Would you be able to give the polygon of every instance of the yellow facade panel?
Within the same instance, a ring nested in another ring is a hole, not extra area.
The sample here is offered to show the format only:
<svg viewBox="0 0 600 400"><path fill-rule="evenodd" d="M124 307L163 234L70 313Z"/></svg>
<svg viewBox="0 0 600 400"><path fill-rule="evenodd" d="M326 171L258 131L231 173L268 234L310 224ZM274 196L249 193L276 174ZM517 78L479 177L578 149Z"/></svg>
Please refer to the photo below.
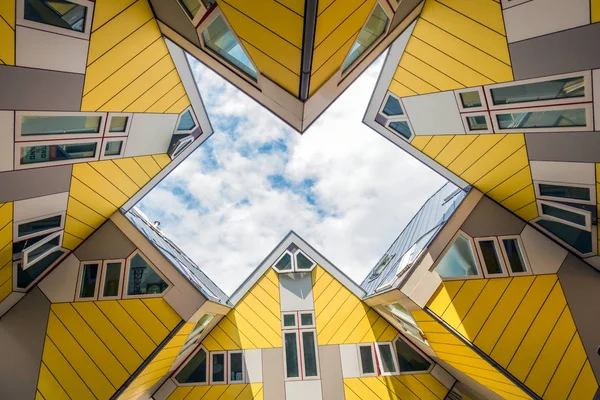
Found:
<svg viewBox="0 0 600 400"><path fill-rule="evenodd" d="M151 178L142 168L136 161L134 158L125 158L121 159L116 159L112 161L138 186L143 187Z"/></svg>
<svg viewBox="0 0 600 400"><path fill-rule="evenodd" d="M459 89L460 88L464 88L464 86L448 76L408 53L405 52L402 56L399 66L403 68L412 74L418 77L429 84L442 91Z"/></svg>
<svg viewBox="0 0 600 400"><path fill-rule="evenodd" d="M422 151L431 158L434 159L438 156L453 138L453 135L440 135L438 136L433 136L431 140L428 143Z"/></svg>
<svg viewBox="0 0 600 400"><path fill-rule="evenodd" d="M140 299L133 299L129 300L123 300L119 303L125 310L158 346L170 332L161 322L144 304Z"/></svg>
<svg viewBox="0 0 600 400"><path fill-rule="evenodd" d="M173 87L146 110L146 112L153 113L163 113L174 104L181 99L187 96L182 83L180 82Z"/></svg>
<svg viewBox="0 0 600 400"><path fill-rule="evenodd" d="M414 137L411 142L411 145L416 148L422 151L429 142L433 137L434 136L420 136L420 135Z"/></svg>
<svg viewBox="0 0 600 400"><path fill-rule="evenodd" d="M171 113L179 114L185 110L186 108L190 106L190 102L189 98L186 93L186 95L181 98L165 111L165 113Z"/></svg>
<svg viewBox="0 0 600 400"><path fill-rule="evenodd" d="M15 61L15 32L8 23L1 19L0 20L0 60L3 64L10 65L14 65Z"/></svg>
<svg viewBox="0 0 600 400"><path fill-rule="evenodd" d="M83 241L83 240L72 235L66 232L65 232L63 236L63 240L62 247L67 248L65 249L73 250L80 245Z"/></svg>
<svg viewBox="0 0 600 400"><path fill-rule="evenodd" d="M15 21L16 15L15 4L15 0L5 0L0 3L0 17L6 21L12 29L15 29Z"/></svg>
<svg viewBox="0 0 600 400"><path fill-rule="evenodd" d="M182 400L186 398L194 388L195 387L191 387L187 386L189 387L177 387L173 393L167 398L170 400Z"/></svg>
<svg viewBox="0 0 600 400"><path fill-rule="evenodd" d="M393 78L394 80L399 82L406 86L411 90L415 92L420 95L430 93L439 92L440 90L422 79L403 68L399 66L396 71Z"/></svg>
<svg viewBox="0 0 600 400"><path fill-rule="evenodd" d="M366 308L366 312L360 320L354 327L344 342L350 344L355 343L372 342L377 341L372 332L372 327L379 317L379 314L370 308Z"/></svg>
<svg viewBox="0 0 600 400"><path fill-rule="evenodd" d="M314 94L332 75L338 71L350 49L354 41L356 36L353 36L334 53L319 69L312 73L311 72L309 95Z"/></svg>
<svg viewBox="0 0 600 400"><path fill-rule="evenodd" d="M94 11L94 15L92 27L93 32L116 16L128 7L132 5L136 0L114 0L112 1L101 1L95 4Z"/></svg>
<svg viewBox="0 0 600 400"><path fill-rule="evenodd" d="M142 299L143 304L151 310L153 314L157 316L161 323L170 331L174 329L180 322L181 318L177 312L171 307L167 301L162 298L151 298L147 299ZM190 323L188 327L186 323L187 328L191 331L191 327L194 325Z"/></svg>
<svg viewBox="0 0 600 400"><path fill-rule="evenodd" d="M4 284L12 278L12 263L9 262L0 267L0 285Z"/></svg>
<svg viewBox="0 0 600 400"><path fill-rule="evenodd" d="M415 95L418 93L416 93L401 83L395 80L392 80L388 89L391 92L402 98L402 97L406 97Z"/></svg>
<svg viewBox="0 0 600 400"><path fill-rule="evenodd" d="M13 215L13 202L8 202L0 206L0 228L3 228L12 221ZM6 240L4 236L0 234L0 247L2 247L12 239ZM9 236L12 237L12 234Z"/></svg>
<svg viewBox="0 0 600 400"><path fill-rule="evenodd" d="M533 185L530 184L513 195L509 197L504 200L501 200L501 204L508 209L513 212L520 209L525 206L535 201L535 195ZM491 197L498 201L501 196L497 197Z"/></svg>
<svg viewBox="0 0 600 400"><path fill-rule="evenodd" d="M370 11L375 3L373 0L336 0L326 10L318 14L316 26L314 45L315 49L320 46L322 42L344 23L347 20L351 18L358 13L361 17L351 25L352 32L359 30L364 24ZM363 7L370 8L364 16L364 10L358 11ZM362 18L362 22L358 20Z"/></svg>
<svg viewBox="0 0 600 400"><path fill-rule="evenodd" d="M487 280L479 279L469 280L465 281L460 290L453 299L451 303L440 317L446 321L451 326L455 329L459 327L463 319L467 314L487 283Z"/></svg>
<svg viewBox="0 0 600 400"><path fill-rule="evenodd" d="M589 361L587 361L584 366L579 375L576 382L571 391L568 398L570 400L585 399L589 399L594 397L598 388L598 384L595 377L594 373L590 365Z"/></svg>
<svg viewBox="0 0 600 400"><path fill-rule="evenodd" d="M243 45L256 65L261 74L273 81L295 96L298 96L300 79L298 75L281 64L246 41L242 40Z"/></svg>
<svg viewBox="0 0 600 400"><path fill-rule="evenodd" d="M67 216L65 226L65 232L66 232L80 239L85 239L94 232L94 228L87 225L83 223L68 215Z"/></svg>
<svg viewBox="0 0 600 400"><path fill-rule="evenodd" d="M278 0L278 2L294 12L301 16L304 16L305 1L303 0Z"/></svg>
<svg viewBox="0 0 600 400"><path fill-rule="evenodd" d="M154 177L161 169L151 156L141 156L139 157L135 157L134 159L149 177Z"/></svg>
<svg viewBox="0 0 600 400"><path fill-rule="evenodd" d="M428 302L427 307L432 311L439 316L443 315L446 310L463 285L465 281L456 280L458 281L448 281L443 283L437 290ZM427 320L432 320L430 316L423 315L429 319Z"/></svg>
<svg viewBox="0 0 600 400"><path fill-rule="evenodd" d="M72 197L69 197L67 209L67 214L73 217L91 227L96 228L100 226L106 219L102 216L80 202L76 200Z"/></svg>
<svg viewBox="0 0 600 400"><path fill-rule="evenodd" d="M107 200L116 207L119 207L125 203L129 198L107 179L99 173L87 163L81 163L73 165L72 176L84 183L90 188Z"/></svg>
<svg viewBox="0 0 600 400"><path fill-rule="evenodd" d="M493 0L481 0L474 3L468 0L437 0L438 2L475 21L502 35L505 35L504 23L500 3Z"/></svg>
<svg viewBox="0 0 600 400"><path fill-rule="evenodd" d="M109 218L117 209L117 207L76 178L74 176L71 181L70 192L70 196L77 200L83 204L87 205L105 218Z"/></svg>
<svg viewBox="0 0 600 400"><path fill-rule="evenodd" d="M487 155L480 159L461 175L462 178L469 182L476 182L487 174L517 151L525 146L524 134L510 134L507 135L485 154ZM525 154L525 160L527 160L526 152Z"/></svg>
<svg viewBox="0 0 600 400"><path fill-rule="evenodd" d="M574 385L581 370L587 361L587 356L577 332L573 337L569 346L564 354L562 359L543 395L539 395L546 400L555 400L567 398Z"/></svg>
<svg viewBox="0 0 600 400"><path fill-rule="evenodd" d="M108 180L124 194L129 197L132 197L140 188L120 169L117 166L112 160L92 162L87 164Z"/></svg>
<svg viewBox="0 0 600 400"><path fill-rule="evenodd" d="M437 156L434 160L445 167L449 166L477 137L477 135L454 135L452 139L446 146Z"/></svg>
<svg viewBox="0 0 600 400"><path fill-rule="evenodd" d="M331 341L333 343L346 343L351 334L356 326L356 321L360 321L364 318L366 318L366 316L369 311L369 307L364 304L365 303L360 302L351 312L347 318L339 327L336 333L332 336ZM359 341L363 338L360 337L355 340Z"/></svg>
<svg viewBox="0 0 600 400"><path fill-rule="evenodd" d="M417 374L413 377L418 380L436 395L440 399L444 399L448 392L448 388L447 388L434 377L430 374Z"/></svg>
<svg viewBox="0 0 600 400"><path fill-rule="evenodd" d="M535 202L533 202L515 211L514 211L516 215L527 221L529 221L537 217L538 217L538 213L537 206Z"/></svg>
<svg viewBox="0 0 600 400"><path fill-rule="evenodd" d="M46 337L42 356L42 360L52 374L71 399L94 400L95 397L73 368L68 362L50 339Z"/></svg>
<svg viewBox="0 0 600 400"><path fill-rule="evenodd" d="M0 249L0 266L4 266L9 263L12 264L12 242L6 245Z"/></svg>
<svg viewBox="0 0 600 400"><path fill-rule="evenodd" d="M54 400L69 400L69 397L61 386L56 379L48 369L42 361L40 368L38 386L37 388L39 393L43 396L43 399Z"/></svg>
<svg viewBox="0 0 600 400"><path fill-rule="evenodd" d="M590 4L591 6L591 22L594 23L600 22L600 0L591 0Z"/></svg>
<svg viewBox="0 0 600 400"><path fill-rule="evenodd" d="M501 140L503 139L504 135L496 134L482 134L477 137L448 167L449 170L460 176L465 171L482 156L486 153Z"/></svg>
<svg viewBox="0 0 600 400"><path fill-rule="evenodd" d="M475 186L484 193L493 193L498 198L502 200L531 183L531 178L529 172L527 154L525 147L523 146L479 180L475 182ZM489 152L484 157L486 158L489 156ZM499 186L503 186L502 190ZM515 176L520 173L518 177Z"/></svg>

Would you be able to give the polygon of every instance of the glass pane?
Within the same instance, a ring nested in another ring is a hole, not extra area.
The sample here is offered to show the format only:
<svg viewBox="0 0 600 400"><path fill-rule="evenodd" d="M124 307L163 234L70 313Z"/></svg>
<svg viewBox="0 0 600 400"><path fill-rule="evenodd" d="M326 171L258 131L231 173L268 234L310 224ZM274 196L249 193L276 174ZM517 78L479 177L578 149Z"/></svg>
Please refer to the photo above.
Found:
<svg viewBox="0 0 600 400"><path fill-rule="evenodd" d="M381 362L382 368L384 373L389 373L396 372L396 370L393 359L393 355L392 350L390 345L384 344L378 344L378 348L381 358Z"/></svg>
<svg viewBox="0 0 600 400"><path fill-rule="evenodd" d="M196 125L189 109L181 116L177 129L179 131L188 131L193 129Z"/></svg>
<svg viewBox="0 0 600 400"><path fill-rule="evenodd" d="M22 289L26 289L34 280L38 278L41 274L64 254L63 250L58 250L53 252L42 258L30 266L25 270L22 269L22 264L20 263L17 264L17 287Z"/></svg>
<svg viewBox="0 0 600 400"><path fill-rule="evenodd" d="M52 239L38 247L28 252L27 259L27 263L29 264L33 262L46 252L60 245L60 236L57 236Z"/></svg>
<svg viewBox="0 0 600 400"><path fill-rule="evenodd" d="M503 273L502 267L500 262L498 253L497 253L494 241L490 240L483 241L479 241L478 245L481 251L483 258L484 264L489 275L490 274L499 274Z"/></svg>
<svg viewBox="0 0 600 400"><path fill-rule="evenodd" d="M466 118L468 123L469 128L471 131L480 130L487 130L488 128L485 116L469 116Z"/></svg>
<svg viewBox="0 0 600 400"><path fill-rule="evenodd" d="M540 220L536 223L541 226L560 239L580 252L584 254L592 252L592 237L591 232L579 229L559 222L546 220Z"/></svg>
<svg viewBox="0 0 600 400"><path fill-rule="evenodd" d="M586 109L569 109L567 110L549 110L522 112L516 112L504 114L497 114L496 116L500 130L501 129L537 128L572 127L582 127L586 126Z"/></svg>
<svg viewBox="0 0 600 400"><path fill-rule="evenodd" d="M96 281L97 283L99 264L84 264L82 275L82 279L79 298L86 298L95 297Z"/></svg>
<svg viewBox="0 0 600 400"><path fill-rule="evenodd" d="M105 146L105 151L104 155L107 156L116 156L120 155L123 142L121 141L110 141L112 142L107 142Z"/></svg>
<svg viewBox="0 0 600 400"><path fill-rule="evenodd" d="M127 294L130 295L157 294L161 293L169 286L138 253L131 259L130 263Z"/></svg>
<svg viewBox="0 0 600 400"><path fill-rule="evenodd" d="M292 268L292 261L291 257L289 253L286 253L275 265L275 269L282 271L287 270L291 270Z"/></svg>
<svg viewBox="0 0 600 400"><path fill-rule="evenodd" d="M296 255L297 268L302 270L303 269L308 269L312 268L313 264L314 263L310 260L300 252L299 251Z"/></svg>
<svg viewBox="0 0 600 400"><path fill-rule="evenodd" d="M461 103L462 101L463 107L464 108L468 108L481 107L482 103L480 98L479 91L473 91L469 92L464 92L460 93Z"/></svg>
<svg viewBox="0 0 600 400"><path fill-rule="evenodd" d="M399 100L396 98L392 96L388 96L385 106L383 110L383 113L388 116L403 115L403 111Z"/></svg>
<svg viewBox="0 0 600 400"><path fill-rule="evenodd" d="M375 373L375 370L373 354L371 346L360 346L359 351L361 360L362 372L364 374L370 374Z"/></svg>
<svg viewBox="0 0 600 400"><path fill-rule="evenodd" d="M540 195L543 196L553 197L586 201L590 201L590 190L589 188L547 184L541 184L540 182L539 187Z"/></svg>
<svg viewBox="0 0 600 400"><path fill-rule="evenodd" d="M396 350L396 354L401 373L402 372L427 371L432 363L428 361L402 339L398 338L395 343Z"/></svg>
<svg viewBox="0 0 600 400"><path fill-rule="evenodd" d="M50 162L94 157L96 154L97 143L90 143L58 144L35 146L26 146L21 149L20 162L22 164L30 164Z"/></svg>
<svg viewBox="0 0 600 400"><path fill-rule="evenodd" d="M410 139L411 135L410 127L406 121L392 121L388 126L395 131L407 139Z"/></svg>
<svg viewBox="0 0 600 400"><path fill-rule="evenodd" d="M121 269L122 265L119 261L114 263L107 263L106 268L104 285L103 292L103 296L118 296L118 292L120 283Z"/></svg>
<svg viewBox="0 0 600 400"><path fill-rule="evenodd" d="M373 275L380 275L383 271L389 262L395 255L396 254L390 255L389 254L385 256L376 267L374 270Z"/></svg>
<svg viewBox="0 0 600 400"><path fill-rule="evenodd" d="M230 356L230 381L243 381L244 377L243 376L243 358L242 353L231 353Z"/></svg>
<svg viewBox="0 0 600 400"><path fill-rule="evenodd" d="M257 76L257 72L234 35L225 22L222 16L218 16L208 27L202 34L202 38L206 46L237 68L256 81Z"/></svg>
<svg viewBox="0 0 600 400"><path fill-rule="evenodd" d="M499 105L521 103L568 98L584 97L584 79L581 75L580 77L575 77L559 79L543 82L531 83L491 89L492 98L494 105Z"/></svg>
<svg viewBox="0 0 600 400"><path fill-rule="evenodd" d="M286 360L287 376L288 378L299 377L298 362L298 353L297 344L296 333L285 333L284 336L285 354Z"/></svg>
<svg viewBox="0 0 600 400"><path fill-rule="evenodd" d="M180 2L184 7L190 18L193 19L200 8L200 4L201 5L199 0L180 0Z"/></svg>
<svg viewBox="0 0 600 400"><path fill-rule="evenodd" d="M295 314L287 314L283 316L284 326L287 327L295 327L296 325Z"/></svg>
<svg viewBox="0 0 600 400"><path fill-rule="evenodd" d="M126 116L113 116L110 121L109 133L110 132L125 132L128 119L128 117Z"/></svg>
<svg viewBox="0 0 600 400"><path fill-rule="evenodd" d="M471 276L478 275L477 265L475 260L475 256L469 239L459 235L448 251L439 263L435 270L442 278L456 277Z"/></svg>
<svg viewBox="0 0 600 400"><path fill-rule="evenodd" d="M99 133L101 120L101 116L23 116L21 120L21 135L27 136L59 135L64 134L92 134Z"/></svg>
<svg viewBox="0 0 600 400"><path fill-rule="evenodd" d="M50 25L79 32L84 32L87 7L64 0L24 0L24 19Z"/></svg>
<svg viewBox="0 0 600 400"><path fill-rule="evenodd" d="M304 326L312 326L313 324L313 318L311 313L302 313L301 315L300 313L301 319L301 325Z"/></svg>
<svg viewBox="0 0 600 400"><path fill-rule="evenodd" d="M313 332L302 332L303 348L304 363L305 373L307 377L316 376L318 375L317 370L317 358L316 354L315 333Z"/></svg>
<svg viewBox="0 0 600 400"><path fill-rule="evenodd" d="M389 19L381 6L378 3L377 5L367 21L366 24L359 34L342 66L342 71L344 71L370 47L378 38L384 34L389 23Z"/></svg>
<svg viewBox="0 0 600 400"><path fill-rule="evenodd" d="M209 314L205 314L207 315L202 316L195 326L190 335L190 337L200 333L212 320L214 316Z"/></svg>
<svg viewBox="0 0 600 400"><path fill-rule="evenodd" d="M206 383L207 381L206 377L207 371L207 353L201 348L182 369L175 377L178 382L183 383Z"/></svg>
<svg viewBox="0 0 600 400"><path fill-rule="evenodd" d="M211 367L212 379L213 382L225 382L225 354L212 354L212 363Z"/></svg>
<svg viewBox="0 0 600 400"><path fill-rule="evenodd" d="M503 239L502 241L510 266L511 271L514 273L518 273L525 272L526 270L525 264L521 250L519 245L517 239Z"/></svg>
<svg viewBox="0 0 600 400"><path fill-rule="evenodd" d="M60 228L62 217L63 216L59 215L21 224L18 227L18 236L21 237L49 230L51 229Z"/></svg>
<svg viewBox="0 0 600 400"><path fill-rule="evenodd" d="M567 210L550 205L542 203L541 205L543 214L564 220L581 226L586 228L586 218L584 215Z"/></svg>

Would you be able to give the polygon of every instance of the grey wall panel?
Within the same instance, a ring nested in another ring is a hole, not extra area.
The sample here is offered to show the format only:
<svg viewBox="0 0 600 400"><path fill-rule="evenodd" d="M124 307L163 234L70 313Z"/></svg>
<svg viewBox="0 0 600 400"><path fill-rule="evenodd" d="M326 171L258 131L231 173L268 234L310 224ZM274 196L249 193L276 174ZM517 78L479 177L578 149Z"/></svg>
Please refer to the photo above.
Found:
<svg viewBox="0 0 600 400"><path fill-rule="evenodd" d="M135 246L127 237L112 221L108 220L104 224L76 249L75 254L79 260L83 261L88 260L127 258L136 248Z"/></svg>
<svg viewBox="0 0 600 400"><path fill-rule="evenodd" d="M84 74L78 74L46 70L18 67L0 66L0 93L10 93L11 95L0 96L0 109L11 110L69 111L80 111L83 90Z"/></svg>
<svg viewBox="0 0 600 400"><path fill-rule="evenodd" d="M525 137L529 159L533 161L566 161L589 162L600 162L600 135L596 132L566 132L558 133L537 133L525 134Z"/></svg>
<svg viewBox="0 0 600 400"><path fill-rule="evenodd" d="M572 254L569 254L564 261L558 272L558 276L577 329L596 377L600 381L600 358L597 352L600 346L600 321L598 317L600 313L600 272L599 272Z"/></svg>
<svg viewBox="0 0 600 400"><path fill-rule="evenodd" d="M526 224L521 220L508 211L503 208L487 197L483 197L476 206L466 220L461 229L468 234L473 237L497 236L504 235L516 235L520 234Z"/></svg>
<svg viewBox="0 0 600 400"><path fill-rule="evenodd" d="M35 288L0 319L0 375L0 399L35 399L36 390L50 305L50 303L39 289Z"/></svg>
<svg viewBox="0 0 600 400"><path fill-rule="evenodd" d="M4 202L22 200L42 196L60 193L69 191L70 186L72 166L70 165L49 167L15 171L9 171L0 173L0 202Z"/></svg>
<svg viewBox="0 0 600 400"><path fill-rule="evenodd" d="M589 25L509 44L509 48L515 80L524 79L584 70L600 68L600 24Z"/></svg>
<svg viewBox="0 0 600 400"><path fill-rule="evenodd" d="M187 16L185 12L178 3L177 0L149 0L155 13L159 20L167 25L189 41L200 48L200 44L197 33L192 23Z"/></svg>
<svg viewBox="0 0 600 400"><path fill-rule="evenodd" d="M321 381L323 399L332 400L344 400L344 389L340 350L339 345L330 345L326 346L319 346L319 358Z"/></svg>
<svg viewBox="0 0 600 400"><path fill-rule="evenodd" d="M311 273L295 273L293 274L279 274L280 298L280 305L281 311L310 310L314 309L314 304L312 292L312 278Z"/></svg>
<svg viewBox="0 0 600 400"><path fill-rule="evenodd" d="M421 0L405 0L401 1L398 9L395 14L390 26L390 31L399 25L410 13L416 7L421 3Z"/></svg>
<svg viewBox="0 0 600 400"><path fill-rule="evenodd" d="M271 349L263 349L262 352L263 380L263 386L264 400L285 400L284 368L283 359L283 348L273 348Z"/></svg>

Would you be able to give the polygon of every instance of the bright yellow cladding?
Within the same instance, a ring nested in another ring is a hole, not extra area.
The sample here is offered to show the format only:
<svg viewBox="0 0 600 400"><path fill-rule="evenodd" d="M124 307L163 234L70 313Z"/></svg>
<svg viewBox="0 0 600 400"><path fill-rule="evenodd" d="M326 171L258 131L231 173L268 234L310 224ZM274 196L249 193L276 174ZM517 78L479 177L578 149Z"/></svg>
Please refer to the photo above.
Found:
<svg viewBox="0 0 600 400"><path fill-rule="evenodd" d="M13 218L13 205L12 201L7 203L0 203L0 303L12 292L12 274L13 270L12 259L12 248L13 226L12 222Z"/></svg>
<svg viewBox="0 0 600 400"><path fill-rule="evenodd" d="M164 167L170 162L169 156L165 154L136 157L76 164L73 167L67 214L63 247L73 250L120 207L127 201Z"/></svg>
<svg viewBox="0 0 600 400"><path fill-rule="evenodd" d="M0 3L0 65L14 65L15 61L15 0L2 0Z"/></svg>
<svg viewBox="0 0 600 400"><path fill-rule="evenodd" d="M600 176L598 175L600 172L600 164L596 164L596 186L597 190L596 193L600 193ZM600 210L600 198L599 200L597 195L597 209ZM600 233L600 224L597 229L598 229L598 233ZM600 244L600 235L598 238L598 243ZM600 252L600 246L598 248L599 254Z"/></svg>
<svg viewBox="0 0 600 400"><path fill-rule="evenodd" d="M587 371L590 367L559 281L556 274L545 275L445 282L429 302L427 307L463 336L544 399L566 399L572 388L578 385L578 393L591 393L581 398L592 398L598 387L596 380L591 380ZM437 341L446 333L431 332L426 335L429 341ZM570 371L563 374L554 371ZM425 323L425 328L431 328Z"/></svg>
<svg viewBox="0 0 600 400"><path fill-rule="evenodd" d="M98 1L95 6L93 28L91 36L81 110L90 111L180 113L190 104L167 48L147 0L116 0L114 1Z"/></svg>
<svg viewBox="0 0 600 400"><path fill-rule="evenodd" d="M389 88L389 90L401 97L437 92L513 80L512 72L500 3L492 0L482 0L475 2L464 0L427 0L405 50Z"/></svg>
<svg viewBox="0 0 600 400"><path fill-rule="evenodd" d="M337 344L366 343L392 341L399 332L375 311L364 303L341 283L320 266L316 266L312 273L314 306L318 341L319 345Z"/></svg>
<svg viewBox="0 0 600 400"><path fill-rule="evenodd" d="M335 0L319 2L318 14L316 22L316 28L310 86L310 95L320 88L340 67L366 21L375 4L375 0Z"/></svg>
<svg viewBox="0 0 600 400"><path fill-rule="evenodd" d="M526 220L530 220L538 216L524 135L514 134L449 135L433 136L416 136L411 143L415 147L511 211Z"/></svg>
<svg viewBox="0 0 600 400"><path fill-rule="evenodd" d="M153 299L66 303L52 304L47 327L38 386L38 390L46 400L70 397L74 399L109 399L137 369L141 364L156 348L181 320L174 310L161 298Z"/></svg>
<svg viewBox="0 0 600 400"><path fill-rule="evenodd" d="M301 64L301 54L304 20L303 15L304 1L287 1L292 7L275 0L257 0L250 2L243 0L220 0L218 4L229 23L257 68L262 74L297 97L299 89L299 79ZM296 11L302 7L302 14Z"/></svg>
<svg viewBox="0 0 600 400"><path fill-rule="evenodd" d="M282 347L278 275L271 269L269 269L225 317L212 329L202 343L209 351L266 348Z"/></svg>
<svg viewBox="0 0 600 400"><path fill-rule="evenodd" d="M414 375L403 375L344 379L344 394L346 400L435 400L444 400L449 390L440 383L436 378L429 374L416 374Z"/></svg>
<svg viewBox="0 0 600 400"><path fill-rule="evenodd" d="M168 400L196 400L214 400L218 399L253 400L263 400L263 383L251 383L249 384L217 385L211 386L194 386L178 387L168 398Z"/></svg>
<svg viewBox="0 0 600 400"><path fill-rule="evenodd" d="M172 338L167 342L163 348L143 370L139 374L127 388L118 398L120 400L134 399L143 396L145 392L152 388L156 383L168 373L173 364L187 337L195 325L194 323L187 323L182 326ZM152 393L145 393L151 396Z"/></svg>
<svg viewBox="0 0 600 400"><path fill-rule="evenodd" d="M600 22L600 0L592 0L590 1L591 9L591 22L594 23Z"/></svg>

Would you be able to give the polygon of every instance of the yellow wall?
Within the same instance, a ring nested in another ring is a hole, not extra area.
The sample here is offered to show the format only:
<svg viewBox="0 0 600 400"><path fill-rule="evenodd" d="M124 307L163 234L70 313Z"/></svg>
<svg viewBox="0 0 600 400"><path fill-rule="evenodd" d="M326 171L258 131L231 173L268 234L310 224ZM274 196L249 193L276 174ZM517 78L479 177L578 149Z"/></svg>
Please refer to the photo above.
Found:
<svg viewBox="0 0 600 400"><path fill-rule="evenodd" d="M282 347L278 275L270 268L224 318L209 333L202 343L209 351L266 348Z"/></svg>
<svg viewBox="0 0 600 400"><path fill-rule="evenodd" d="M419 399L424 400L444 400L449 390L439 382L436 378L429 374L416 374L414 375L408 375L356 378L344 379L344 394L346 400L374 400L379 399L384 400L411 399L415 400Z"/></svg>
<svg viewBox="0 0 600 400"><path fill-rule="evenodd" d="M190 103L166 46L147 0L96 1L88 57L81 111L89 111L181 113Z"/></svg>
<svg viewBox="0 0 600 400"><path fill-rule="evenodd" d="M598 387L569 309L556 274L545 275L444 282L428 304L428 308L459 332L463 336L544 399L566 399L574 386L581 399L592 398ZM456 338L430 330L429 326L419 323L430 342L442 343L457 342Z"/></svg>
<svg viewBox="0 0 600 400"><path fill-rule="evenodd" d="M141 364L176 326L181 320L175 311L161 298L150 299L120 300L52 304L46 334L38 384L38 390L45 400L69 398L78 399L109 399L137 369Z"/></svg>
<svg viewBox="0 0 600 400"><path fill-rule="evenodd" d="M14 65L15 59L15 0L2 0L0 3L0 65L6 64L7 65Z"/></svg>
<svg viewBox="0 0 600 400"><path fill-rule="evenodd" d="M313 288L313 297L315 305L315 313L318 341L319 345L337 344L366 343L392 341L399 332L375 311L364 303L318 264L312 272Z"/></svg>
<svg viewBox="0 0 600 400"><path fill-rule="evenodd" d="M592 0L590 1L591 9L591 22L594 23L600 22L600 0Z"/></svg>
<svg viewBox="0 0 600 400"><path fill-rule="evenodd" d="M247 400L263 400L263 383L251 383L249 384L219 385L209 386L195 386L179 387L167 398L170 400L181 400L185 398L187 400L202 400L224 399Z"/></svg>
<svg viewBox="0 0 600 400"><path fill-rule="evenodd" d="M13 218L13 205L12 201L7 203L0 203L0 302L4 300L12 291L13 285L12 272L13 274L12 251L13 226L12 222Z"/></svg>

